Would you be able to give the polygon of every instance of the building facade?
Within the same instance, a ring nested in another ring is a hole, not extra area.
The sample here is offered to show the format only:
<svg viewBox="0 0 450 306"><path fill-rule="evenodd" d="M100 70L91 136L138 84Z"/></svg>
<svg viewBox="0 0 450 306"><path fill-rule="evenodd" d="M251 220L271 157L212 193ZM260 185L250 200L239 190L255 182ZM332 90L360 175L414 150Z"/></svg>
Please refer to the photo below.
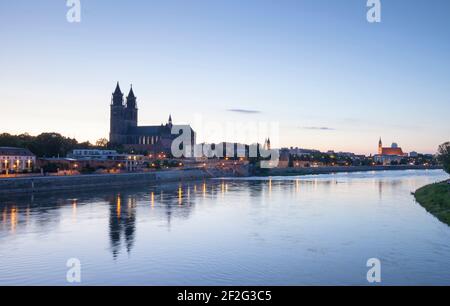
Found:
<svg viewBox="0 0 450 306"><path fill-rule="evenodd" d="M6 147L0 147L0 174L19 173L30 172L34 169L36 162L36 156L32 152L27 149L22 148Z"/></svg>
<svg viewBox="0 0 450 306"><path fill-rule="evenodd" d="M69 154L68 155L69 158L77 159L96 160L114 160L116 156L118 156L119 155L117 151L113 150L109 150L89 149L75 149Z"/></svg>
<svg viewBox="0 0 450 306"><path fill-rule="evenodd" d="M108 172L112 170L115 171L142 171L145 167L145 158L143 155L133 154L121 154L114 150L82 149L75 149L64 158L42 158L38 159L38 166L44 169L44 172L47 169L57 170L55 172L67 172L72 173L75 171L84 172L82 171Z"/></svg>
<svg viewBox="0 0 450 306"><path fill-rule="evenodd" d="M402 149L402 148L399 147L397 143L392 143L391 147L383 147L382 141L381 138L380 138L378 146L378 155L386 155L386 156L390 155L405 156L405 154Z"/></svg>
<svg viewBox="0 0 450 306"><path fill-rule="evenodd" d="M132 87L124 102L124 95L121 90L118 82L116 88L112 95L110 119L110 143L114 145L121 145L128 149L132 149L143 152L144 151L156 153L161 152L170 153L173 140L177 138L182 133L172 134L173 125L171 116L169 116L168 123L154 126L138 126L138 113L137 100ZM195 132L189 127L191 133L190 137L192 147L195 143Z"/></svg>
<svg viewBox="0 0 450 306"><path fill-rule="evenodd" d="M128 154L121 154L114 150L85 149L76 149L68 156L77 162L87 164L93 167L115 168L122 169L129 171L138 171L143 169L144 165L144 155Z"/></svg>
<svg viewBox="0 0 450 306"><path fill-rule="evenodd" d="M407 154L404 153L401 147L399 147L397 143L392 143L391 147L383 147L382 141L380 137L380 139L378 145L378 154L374 156L374 160L376 163L380 163L384 165L389 165L395 163L397 164L401 162L403 158L407 157Z"/></svg>

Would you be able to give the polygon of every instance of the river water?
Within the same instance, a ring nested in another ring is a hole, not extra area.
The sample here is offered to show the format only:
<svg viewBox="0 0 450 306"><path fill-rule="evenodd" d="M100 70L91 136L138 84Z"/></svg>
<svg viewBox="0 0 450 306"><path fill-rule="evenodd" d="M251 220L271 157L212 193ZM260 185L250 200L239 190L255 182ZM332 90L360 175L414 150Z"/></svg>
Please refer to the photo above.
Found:
<svg viewBox="0 0 450 306"><path fill-rule="evenodd" d="M381 262L381 284L445 284L450 285L450 227L440 222L415 202L411 192L424 185L449 178L442 170L416 171L411 170L291 177L251 178L168 184L111 190L33 195L0 199L0 285L69 285L66 277L69 269L66 265L69 259L79 259L82 285L331 285L367 284L367 259L376 258Z"/></svg>

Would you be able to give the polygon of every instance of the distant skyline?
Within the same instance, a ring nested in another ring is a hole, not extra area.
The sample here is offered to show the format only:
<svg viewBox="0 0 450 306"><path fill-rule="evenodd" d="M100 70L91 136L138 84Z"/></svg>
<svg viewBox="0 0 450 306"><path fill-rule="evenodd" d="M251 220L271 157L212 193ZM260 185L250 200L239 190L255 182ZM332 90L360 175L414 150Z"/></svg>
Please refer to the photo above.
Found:
<svg viewBox="0 0 450 306"><path fill-rule="evenodd" d="M416 1L382 0L382 23L370 24L366 19L366 0L284 0L276 1L254 0L130 1L82 0L81 23L68 23L66 1L36 0L0 1L0 68L0 104L1 110L0 131L15 134L27 132L34 135L44 132L57 132L66 136L93 142L109 135L109 105L117 80L126 94L131 84L138 99L139 121L142 125L161 124L171 113L175 123L194 123L196 116L221 123L240 121L280 122L280 146L375 154L380 136L386 146L395 141L407 152L435 153L439 144L449 140L450 93L448 89L450 78L450 2L446 0ZM199 141L222 141L199 135Z"/></svg>

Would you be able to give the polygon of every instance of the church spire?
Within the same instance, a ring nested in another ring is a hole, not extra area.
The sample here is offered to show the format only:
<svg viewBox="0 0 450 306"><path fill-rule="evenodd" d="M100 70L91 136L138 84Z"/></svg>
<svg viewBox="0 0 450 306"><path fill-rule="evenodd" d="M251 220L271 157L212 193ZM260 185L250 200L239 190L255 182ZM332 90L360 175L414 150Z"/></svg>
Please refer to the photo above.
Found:
<svg viewBox="0 0 450 306"><path fill-rule="evenodd" d="M113 94L112 95L112 104L118 106L116 105L120 106L123 105L123 93L121 91L120 86L118 81L116 87L116 88Z"/></svg>
<svg viewBox="0 0 450 306"><path fill-rule="evenodd" d="M170 124L168 125L172 125L172 117L170 113L169 118L168 122Z"/></svg>
<svg viewBox="0 0 450 306"><path fill-rule="evenodd" d="M136 108L136 99L137 99L133 91L132 84L130 90L130 91L127 97L127 108Z"/></svg>
<svg viewBox="0 0 450 306"><path fill-rule="evenodd" d="M122 94L119 83L118 81L116 87L114 94Z"/></svg>
<svg viewBox="0 0 450 306"><path fill-rule="evenodd" d="M135 98L134 91L133 93L133 89L132 85L133 87L132 83L131 86L130 91L128 97L130 97Z"/></svg>
<svg viewBox="0 0 450 306"><path fill-rule="evenodd" d="M266 138L268 139L265 139L264 146L263 145L264 150L271 150L271 145L270 138Z"/></svg>

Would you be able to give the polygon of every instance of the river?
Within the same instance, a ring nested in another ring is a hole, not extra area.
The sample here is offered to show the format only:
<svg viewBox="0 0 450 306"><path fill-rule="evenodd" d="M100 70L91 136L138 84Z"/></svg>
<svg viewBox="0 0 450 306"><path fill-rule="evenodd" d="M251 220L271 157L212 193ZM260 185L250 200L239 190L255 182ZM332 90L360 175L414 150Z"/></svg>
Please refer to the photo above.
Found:
<svg viewBox="0 0 450 306"><path fill-rule="evenodd" d="M73 258L80 262L81 285L353 285L367 285L367 260L376 257L381 263L381 285L401 284L450 285L450 227L440 222L416 203L411 192L424 185L449 178L442 170L410 170L401 171L346 173L312 176L207 180L203 182L190 182L97 191L29 195L0 198L0 285L70 285L67 280L67 261Z"/></svg>

